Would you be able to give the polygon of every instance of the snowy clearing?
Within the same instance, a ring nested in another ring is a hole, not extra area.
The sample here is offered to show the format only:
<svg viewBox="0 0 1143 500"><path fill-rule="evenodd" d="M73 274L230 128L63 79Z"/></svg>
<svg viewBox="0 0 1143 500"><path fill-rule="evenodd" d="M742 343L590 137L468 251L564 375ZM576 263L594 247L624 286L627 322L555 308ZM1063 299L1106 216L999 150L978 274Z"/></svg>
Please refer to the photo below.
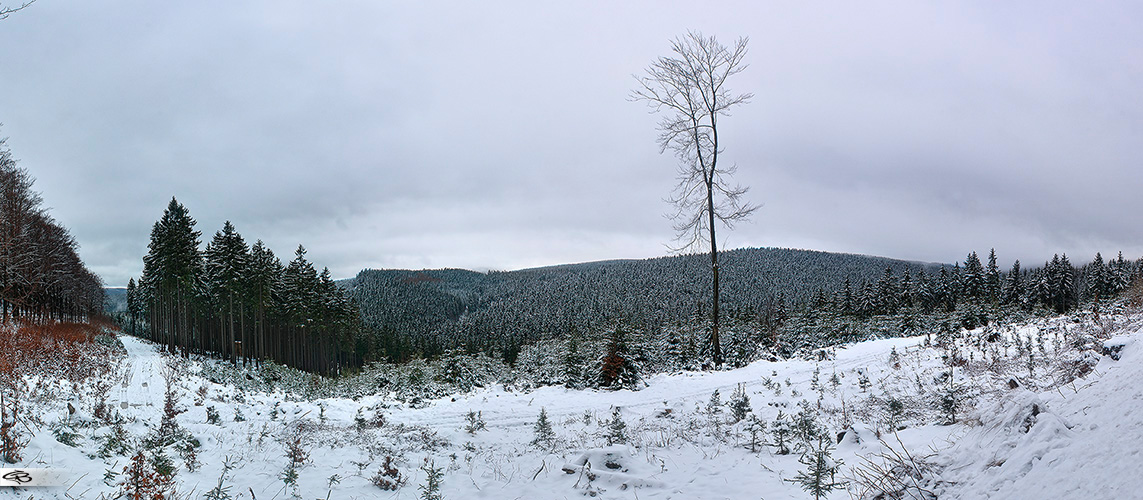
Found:
<svg viewBox="0 0 1143 500"><path fill-rule="evenodd" d="M795 425L806 414L833 443L832 460L841 462L836 480L848 480L848 490L834 490L827 498L872 495L869 476L889 468L879 456L909 455L915 474L899 477L912 497L961 499L1124 498L1141 490L1139 440L1143 433L1143 356L1137 348L1143 316L1121 315L1095 320L1088 316L1050 318L1011 328L966 330L951 339L902 338L871 341L837 349L820 360L759 361L737 370L664 374L651 377L641 390L600 391L545 387L523 393L495 386L410 406L386 395L308 400L285 391L257 392L209 382L201 376L202 364L220 361L169 357L144 340L120 336L128 355L108 379L116 384L106 393L110 416L96 419L89 383L53 398L35 397L44 380L28 386L25 459L12 467L38 467L61 471L69 483L59 488L0 489L0 496L23 498L113 498L123 490L124 470L136 449L160 450L174 469L178 498L308 499L422 498L429 470L443 473L442 498L812 499L793 478L807 468L798 459L807 446L790 436L785 455L773 432L782 416ZM167 374L176 384L178 432L165 442L153 438L162 433ZM737 389L749 396L751 418L737 421L729 404ZM551 424L551 435L538 436L536 423L542 408ZM942 394L953 394L953 406L942 405Z"/></svg>

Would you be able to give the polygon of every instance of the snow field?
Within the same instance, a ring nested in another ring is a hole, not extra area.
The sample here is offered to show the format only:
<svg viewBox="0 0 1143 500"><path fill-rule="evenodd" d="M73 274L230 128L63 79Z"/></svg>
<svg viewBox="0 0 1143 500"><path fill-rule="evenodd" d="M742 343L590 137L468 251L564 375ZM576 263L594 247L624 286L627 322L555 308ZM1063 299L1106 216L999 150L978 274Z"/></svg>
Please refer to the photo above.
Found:
<svg viewBox="0 0 1143 500"><path fill-rule="evenodd" d="M386 395L308 400L283 391L261 392L212 383L200 376L203 360L179 361L180 425L201 443L194 472L171 447L166 451L178 468L176 480L182 498L202 498L217 485L225 460L235 464L224 483L234 499L332 498L420 498L426 460L443 471L442 498L811 499L792 479L803 467L796 454L778 455L772 445L750 452L747 422L733 423L725 404L714 414L707 407L715 390L726 404L737 386L745 389L757 419L772 425L778 414L795 415L805 404L834 437L845 431L833 454L854 495L863 489L852 478L858 465L881 462L875 454L903 451L931 466L918 484L943 498L1127 498L1140 490L1138 441L1143 434L1142 360L1135 344L1143 319L1125 315L1096 321L1085 317L1039 320L1019 327L963 331L950 340L921 337L878 340L835 349L818 360L760 361L735 370L654 375L641 390L604 391L543 387L525 393L492 386L411 406ZM80 411L69 416L64 399L37 406L39 419L21 465L63 470L70 484L54 489L0 490L0 496L27 498L113 498L117 478L104 478L108 471L122 471L128 456L96 454L112 427L91 418L92 398L80 393L70 400ZM122 336L128 355L107 400L137 442L159 425L163 410L164 371L170 359L142 340ZM308 459L299 469L296 487L283 483L287 443L298 435ZM395 491L382 490L372 483L386 457L392 458L405 483ZM944 425L938 396L948 386L958 389L957 425ZM556 433L553 443L533 445L535 420L543 407ZM627 443L609 445L607 435L615 407L626 426ZM1120 360L1093 355L1113 333ZM57 439L51 429L67 429L78 435L71 447ZM467 433L470 412L478 412L486 429ZM1067 374L1094 362L1093 371L1068 382ZM218 412L218 423L208 423L208 407ZM201 406L194 404L201 387L207 387ZM847 491L835 491L827 498L849 498ZM892 401L901 402L896 415L889 409Z"/></svg>

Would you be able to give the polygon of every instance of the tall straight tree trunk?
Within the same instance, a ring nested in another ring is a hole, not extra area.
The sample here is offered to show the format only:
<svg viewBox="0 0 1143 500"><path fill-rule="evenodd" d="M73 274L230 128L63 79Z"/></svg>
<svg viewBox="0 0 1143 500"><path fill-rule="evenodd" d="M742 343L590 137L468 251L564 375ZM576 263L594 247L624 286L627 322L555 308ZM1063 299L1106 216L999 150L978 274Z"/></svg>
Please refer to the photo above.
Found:
<svg viewBox="0 0 1143 500"><path fill-rule="evenodd" d="M242 358L243 366L246 366L249 355L248 351L253 347L248 345L247 332L245 328L245 307L240 306L239 314L240 318L239 324L240 324L239 332L240 331L242 346Z"/></svg>
<svg viewBox="0 0 1143 500"><path fill-rule="evenodd" d="M229 337L228 350L231 363L235 366L237 353L236 351L234 325L235 327L234 316L233 292L229 292L228 315L228 329Z"/></svg>
<svg viewBox="0 0 1143 500"><path fill-rule="evenodd" d="M715 232L715 217L713 197L713 178L707 181L707 196L711 252L712 284L712 295L713 299L711 340L713 361L716 367L721 365L723 361L720 342L719 329L719 308L720 304L719 285L719 270L717 244Z"/></svg>

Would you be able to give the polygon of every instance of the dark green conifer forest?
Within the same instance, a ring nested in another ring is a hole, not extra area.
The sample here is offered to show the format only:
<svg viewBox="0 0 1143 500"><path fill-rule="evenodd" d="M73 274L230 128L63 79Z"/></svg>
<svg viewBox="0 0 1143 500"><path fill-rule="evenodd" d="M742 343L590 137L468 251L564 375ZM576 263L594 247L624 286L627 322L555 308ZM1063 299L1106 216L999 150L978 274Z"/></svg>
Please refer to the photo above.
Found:
<svg viewBox="0 0 1143 500"><path fill-rule="evenodd" d="M284 265L260 240L249 246L229 220L201 250L200 232L195 229L196 222L183 205L173 198L161 218L154 225L141 279L128 285L127 301L128 329L142 328L146 336L174 352L216 354L234 363L269 360L315 373L334 375L348 367L361 366L366 352L362 350L359 314L354 304L332 279L327 268L319 272L306 258L306 250L299 244L293 259Z"/></svg>

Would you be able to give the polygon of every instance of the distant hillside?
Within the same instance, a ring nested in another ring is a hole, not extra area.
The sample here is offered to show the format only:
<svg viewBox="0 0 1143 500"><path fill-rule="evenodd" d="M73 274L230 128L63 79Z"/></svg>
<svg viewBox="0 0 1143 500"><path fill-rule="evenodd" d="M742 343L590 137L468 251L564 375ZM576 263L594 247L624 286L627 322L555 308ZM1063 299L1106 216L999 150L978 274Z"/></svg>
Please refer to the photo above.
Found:
<svg viewBox="0 0 1143 500"><path fill-rule="evenodd" d="M427 353L463 343L471 349L488 349L494 345L511 344L573 330L594 330L618 318L650 330L669 323L683 321L709 308L710 300L709 255L695 254L639 260L612 260L502 272L481 273L456 269L426 270L364 270L345 284L359 304L367 326L413 343ZM914 274L918 271L934 272L940 265L858 255L775 248L756 248L727 251L721 255L722 302L729 315L750 315L779 305L788 306L809 301L819 290L832 293L848 277L854 285L878 280L889 266L898 275L907 268Z"/></svg>
<svg viewBox="0 0 1143 500"><path fill-rule="evenodd" d="M126 287L104 287L105 296L104 301L104 311L109 314L125 312L127 308Z"/></svg>

